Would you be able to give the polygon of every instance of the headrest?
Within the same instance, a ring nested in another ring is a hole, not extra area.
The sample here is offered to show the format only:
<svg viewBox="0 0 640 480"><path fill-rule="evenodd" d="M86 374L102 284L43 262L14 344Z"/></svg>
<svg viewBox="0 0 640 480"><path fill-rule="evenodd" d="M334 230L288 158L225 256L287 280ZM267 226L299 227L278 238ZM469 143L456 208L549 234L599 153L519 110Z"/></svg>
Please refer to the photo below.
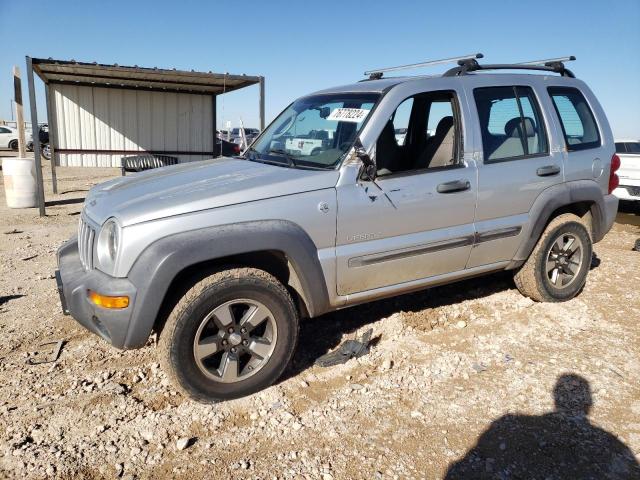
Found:
<svg viewBox="0 0 640 480"><path fill-rule="evenodd" d="M518 116L508 121L505 126L505 134L509 137L520 137L521 120ZM529 117L524 117L525 135L527 138L536 136L536 131L533 120Z"/></svg>
<svg viewBox="0 0 640 480"><path fill-rule="evenodd" d="M453 127L453 117L451 116L444 116L440 121L437 126L435 134L437 136L443 136L447 134L449 130Z"/></svg>

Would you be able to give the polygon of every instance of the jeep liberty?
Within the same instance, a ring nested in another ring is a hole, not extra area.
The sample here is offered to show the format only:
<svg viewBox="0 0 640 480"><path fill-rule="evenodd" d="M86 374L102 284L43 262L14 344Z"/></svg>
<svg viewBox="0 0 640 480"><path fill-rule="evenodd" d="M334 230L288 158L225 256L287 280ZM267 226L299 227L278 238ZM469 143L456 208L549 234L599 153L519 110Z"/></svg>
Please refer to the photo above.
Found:
<svg viewBox="0 0 640 480"><path fill-rule="evenodd" d="M300 320L358 304L496 271L512 270L518 290L538 302L557 302L572 299L584 287L592 258L592 244L601 240L612 225L619 201L611 193L618 185L614 140L604 112L591 90L563 65L569 58L520 64L479 64L478 55L449 59L458 63L441 76L386 77L382 74L402 67L373 71L368 79L349 85L323 90L293 101L259 136L241 156L181 164L114 179L92 188L82 209L78 235L59 248L56 277L64 311L119 349L144 347L153 331L159 332L158 349L164 369L180 391L197 401L210 402L247 395L271 385L283 373L296 348Z"/></svg>

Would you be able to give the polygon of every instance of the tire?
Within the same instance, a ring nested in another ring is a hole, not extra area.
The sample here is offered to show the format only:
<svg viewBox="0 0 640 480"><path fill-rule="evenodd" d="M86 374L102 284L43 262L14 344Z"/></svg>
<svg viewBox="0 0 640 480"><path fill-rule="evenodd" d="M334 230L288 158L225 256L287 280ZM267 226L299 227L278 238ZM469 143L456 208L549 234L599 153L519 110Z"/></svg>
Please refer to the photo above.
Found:
<svg viewBox="0 0 640 480"><path fill-rule="evenodd" d="M235 268L217 272L195 283L178 302L171 312L163 329L160 333L159 351L164 370L178 389L187 396L202 403L209 403L246 396L269 386L280 377L292 358L297 342L299 326L298 313L286 288L271 275L261 270L250 268ZM261 316L266 317L259 325ZM254 320L257 326L250 325Z"/></svg>
<svg viewBox="0 0 640 480"><path fill-rule="evenodd" d="M18 141L16 140L11 140L8 145L9 149L14 150L18 150Z"/></svg>
<svg viewBox="0 0 640 480"><path fill-rule="evenodd" d="M552 220L544 231L526 262L514 275L514 281L519 291L524 295L536 301L543 302L560 302L572 299L581 291L585 284L592 257L592 244L590 235L586 227L576 215L570 214L562 214Z"/></svg>
<svg viewBox="0 0 640 480"><path fill-rule="evenodd" d="M50 145L48 144L43 144L42 149L41 147L42 154L45 159L50 160L51 158L51 154Z"/></svg>

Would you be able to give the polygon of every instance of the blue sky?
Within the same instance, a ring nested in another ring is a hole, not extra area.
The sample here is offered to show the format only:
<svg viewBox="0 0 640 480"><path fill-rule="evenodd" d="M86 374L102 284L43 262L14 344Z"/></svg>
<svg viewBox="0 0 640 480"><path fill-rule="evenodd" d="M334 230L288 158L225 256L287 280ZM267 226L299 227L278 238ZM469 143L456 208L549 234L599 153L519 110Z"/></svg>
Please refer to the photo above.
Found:
<svg viewBox="0 0 640 480"><path fill-rule="evenodd" d="M4 43L0 51L0 118L11 119L12 67L15 63L25 70L24 55L143 66L262 75L266 76L266 114L268 122L295 97L315 90L361 79L363 70L482 51L489 62L515 62L573 54L579 59L571 65L577 76L588 83L602 102L617 137L640 137L640 0L494 1L432 1L408 2L329 0L316 2L292 1L135 1L0 0L0 33ZM218 121L243 119L245 126L258 126L258 88L254 87L228 94L218 102ZM39 84L39 117L44 117L43 93Z"/></svg>

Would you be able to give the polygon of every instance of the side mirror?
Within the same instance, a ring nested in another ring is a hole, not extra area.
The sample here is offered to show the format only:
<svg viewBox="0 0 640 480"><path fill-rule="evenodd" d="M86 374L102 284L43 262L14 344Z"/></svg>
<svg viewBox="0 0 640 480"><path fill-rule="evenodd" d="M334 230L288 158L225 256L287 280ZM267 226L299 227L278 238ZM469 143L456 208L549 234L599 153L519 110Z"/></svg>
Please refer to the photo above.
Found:
<svg viewBox="0 0 640 480"><path fill-rule="evenodd" d="M362 162L364 166L363 177L365 180L374 181L376 172L376 167L375 163L368 154L361 143L359 139L357 139L354 146L355 148L355 154Z"/></svg>

